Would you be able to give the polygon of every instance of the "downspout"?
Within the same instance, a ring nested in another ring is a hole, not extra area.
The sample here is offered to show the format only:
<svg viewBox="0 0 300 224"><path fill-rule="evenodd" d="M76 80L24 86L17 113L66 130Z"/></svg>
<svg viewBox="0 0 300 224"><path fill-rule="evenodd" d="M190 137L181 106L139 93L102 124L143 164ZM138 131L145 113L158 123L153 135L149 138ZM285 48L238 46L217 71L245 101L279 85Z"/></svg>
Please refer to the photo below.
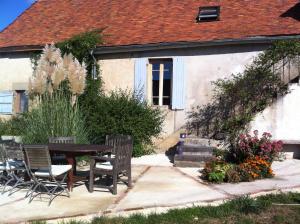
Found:
<svg viewBox="0 0 300 224"><path fill-rule="evenodd" d="M176 119L177 109L175 109L174 112L174 122L173 133L177 132L176 131Z"/></svg>
<svg viewBox="0 0 300 224"><path fill-rule="evenodd" d="M91 70L92 76L92 77L95 81L98 77L96 77L97 71L97 66L96 68L97 62L97 61L95 57L94 56L94 50L93 48L90 52L90 54L92 57L94 62L92 66L92 72Z"/></svg>

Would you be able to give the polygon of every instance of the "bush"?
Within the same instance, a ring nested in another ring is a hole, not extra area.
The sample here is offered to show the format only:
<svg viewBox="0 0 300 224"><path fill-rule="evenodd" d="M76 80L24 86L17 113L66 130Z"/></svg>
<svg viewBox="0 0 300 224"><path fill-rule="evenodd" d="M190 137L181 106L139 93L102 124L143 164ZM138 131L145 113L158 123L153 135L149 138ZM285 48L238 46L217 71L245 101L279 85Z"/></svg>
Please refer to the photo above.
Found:
<svg viewBox="0 0 300 224"><path fill-rule="evenodd" d="M226 181L230 183L236 183L241 182L242 178L241 180L241 174L238 169L234 166L232 168L227 170L226 175Z"/></svg>
<svg viewBox="0 0 300 224"><path fill-rule="evenodd" d="M265 178L269 178L274 176L273 172L271 168L271 163L259 156L255 156L246 160L245 162L240 164L236 164L228 163L223 160L217 159L219 160L214 160L207 162L202 172L202 179L206 180L210 182L214 182L218 183L225 182L237 183L243 181L249 182L257 179Z"/></svg>
<svg viewBox="0 0 300 224"><path fill-rule="evenodd" d="M257 179L265 178L269 178L274 176L273 172L271 168L271 163L259 156L255 156L255 157L248 159L243 163L238 165L238 168L241 174L243 174L242 176L242 180L245 181L249 181Z"/></svg>
<svg viewBox="0 0 300 224"><path fill-rule="evenodd" d="M249 134L242 134L239 136L235 145L231 147L230 152L232 158L235 162L240 163L241 163L250 158L254 156L259 156L271 162L277 157L278 157L282 149L282 145L283 145L282 141L272 141L271 139L272 135L269 133L265 132L263 133L261 138L258 137L258 131L254 131L254 135L252 136Z"/></svg>
<svg viewBox="0 0 300 224"><path fill-rule="evenodd" d="M139 96L131 91L118 90L112 92L106 96L101 96L94 106L96 112L92 114L88 121L87 125L89 133L89 138L92 143L103 143L105 139L105 135L116 134L123 134L132 135L134 142L133 156L140 156L149 153L149 148L152 144L152 139L159 136L162 130L162 126L164 119L164 115L160 109L149 106L146 102L142 102Z"/></svg>
<svg viewBox="0 0 300 224"><path fill-rule="evenodd" d="M213 160L206 163L204 168L202 171L202 178L209 181L209 182L213 182L220 183L225 181L227 171L232 168L232 165L222 160L216 159Z"/></svg>
<svg viewBox="0 0 300 224"><path fill-rule="evenodd" d="M6 135L9 136L17 136L21 135L24 125L24 120L22 116L15 116L8 120L1 120L0 118L0 136Z"/></svg>
<svg viewBox="0 0 300 224"><path fill-rule="evenodd" d="M48 98L44 99L28 113L24 115L24 123L25 123L22 135L22 139L23 143L28 144L43 144L48 143L48 138L52 136L76 136L76 143L88 143L87 132L85 126L83 117L76 104L73 107L68 97L62 96L55 96L57 97Z"/></svg>

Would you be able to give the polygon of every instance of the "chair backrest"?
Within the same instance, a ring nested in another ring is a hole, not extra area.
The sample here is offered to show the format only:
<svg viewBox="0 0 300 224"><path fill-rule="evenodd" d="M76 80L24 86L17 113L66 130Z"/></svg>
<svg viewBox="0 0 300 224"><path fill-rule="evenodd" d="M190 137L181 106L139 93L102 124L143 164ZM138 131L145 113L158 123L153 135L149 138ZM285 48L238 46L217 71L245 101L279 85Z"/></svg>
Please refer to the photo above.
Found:
<svg viewBox="0 0 300 224"><path fill-rule="evenodd" d="M49 137L49 143L53 143L64 144L72 144L76 142L76 138L74 137Z"/></svg>
<svg viewBox="0 0 300 224"><path fill-rule="evenodd" d="M133 148L133 141L131 136L125 135L112 135L110 136L106 136L106 144L114 147L115 160L114 158L115 163L114 166L119 170L125 169L131 166L131 160Z"/></svg>
<svg viewBox="0 0 300 224"><path fill-rule="evenodd" d="M10 141L12 142L4 143L4 148L6 153L7 159L14 160L18 160L23 161L24 159L24 151L23 153L21 144L14 142L16 141Z"/></svg>
<svg viewBox="0 0 300 224"><path fill-rule="evenodd" d="M24 145L24 149L26 158L26 162L28 167L30 170L41 169L47 169L51 170L51 160L48 148L48 146L42 145Z"/></svg>
<svg viewBox="0 0 300 224"><path fill-rule="evenodd" d="M6 160L6 152L4 144L1 143L0 146L0 163L4 163Z"/></svg>
<svg viewBox="0 0 300 224"><path fill-rule="evenodd" d="M122 145L125 140L131 140L132 138L131 136L127 135L122 135L118 134L120 135L106 135L106 138L105 145L112 146L113 148L112 153L115 154L116 154L116 150L117 146L118 146Z"/></svg>

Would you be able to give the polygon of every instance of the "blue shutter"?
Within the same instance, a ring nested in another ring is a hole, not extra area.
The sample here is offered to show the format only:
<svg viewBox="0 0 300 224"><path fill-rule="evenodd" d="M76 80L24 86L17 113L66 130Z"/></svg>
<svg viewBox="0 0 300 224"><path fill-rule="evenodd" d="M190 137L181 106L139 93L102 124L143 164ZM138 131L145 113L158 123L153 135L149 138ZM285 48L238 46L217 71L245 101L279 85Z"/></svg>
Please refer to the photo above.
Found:
<svg viewBox="0 0 300 224"><path fill-rule="evenodd" d="M181 110L185 108L185 79L186 79L185 75L184 62L184 58L182 57L176 57L174 58L173 59L173 72L172 91L172 109L174 110L176 109Z"/></svg>
<svg viewBox="0 0 300 224"><path fill-rule="evenodd" d="M141 100L145 100L146 99L147 77L147 62L148 62L147 58L139 58L135 60L135 72L134 87L134 91L139 94L140 94L141 98L142 96Z"/></svg>
<svg viewBox="0 0 300 224"><path fill-rule="evenodd" d="M0 92L0 115L1 113L4 114L12 114L13 95L13 92L9 91L4 91L6 92Z"/></svg>

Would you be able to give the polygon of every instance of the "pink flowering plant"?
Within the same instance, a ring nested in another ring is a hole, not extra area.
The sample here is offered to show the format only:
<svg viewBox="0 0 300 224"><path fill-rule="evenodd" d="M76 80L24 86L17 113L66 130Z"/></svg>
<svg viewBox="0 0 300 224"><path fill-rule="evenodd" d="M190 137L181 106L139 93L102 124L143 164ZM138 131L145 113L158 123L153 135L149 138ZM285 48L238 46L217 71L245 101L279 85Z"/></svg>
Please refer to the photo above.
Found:
<svg viewBox="0 0 300 224"><path fill-rule="evenodd" d="M272 136L269 132L264 132L260 138L257 130L254 130L253 135L247 134L241 134L238 138L235 146L231 148L230 153L232 158L238 163L242 163L246 160L250 158L255 156L259 156L270 162L272 162L275 158L279 156L279 154L282 150L282 145L283 145L282 141L275 141L271 140Z"/></svg>

